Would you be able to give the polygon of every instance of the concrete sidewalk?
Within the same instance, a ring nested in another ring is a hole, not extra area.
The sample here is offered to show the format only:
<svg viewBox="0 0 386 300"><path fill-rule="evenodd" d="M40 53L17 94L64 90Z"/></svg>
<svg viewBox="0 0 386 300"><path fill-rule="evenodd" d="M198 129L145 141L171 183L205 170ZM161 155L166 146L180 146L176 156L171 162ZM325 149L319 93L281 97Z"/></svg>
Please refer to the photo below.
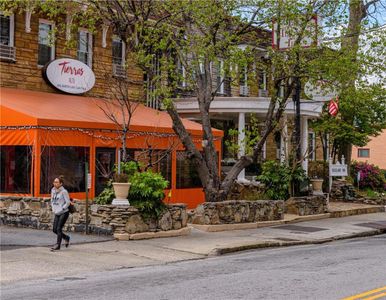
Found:
<svg viewBox="0 0 386 300"><path fill-rule="evenodd" d="M1 252L1 283L5 284L18 280L28 280L45 278L74 276L81 274L125 268L164 264L179 261L198 259L248 249L320 243L341 239L386 233L386 212L338 218L332 218L305 222L294 224L286 224L270 227L241 230L217 232L205 232L193 228L191 235L178 237L135 241L112 241L74 244L58 252L50 252L47 247L33 247L3 250ZM21 229L26 234L30 234L32 229ZM7 232L8 227L4 227L2 231Z"/></svg>
<svg viewBox="0 0 386 300"><path fill-rule="evenodd" d="M56 235L50 230L39 230L27 228L22 228L6 226L0 226L0 232L1 250L14 249L18 248L33 247L48 247L54 245L56 241ZM113 240L112 236L85 235L84 233L69 233L71 236L71 244L77 244L92 243Z"/></svg>

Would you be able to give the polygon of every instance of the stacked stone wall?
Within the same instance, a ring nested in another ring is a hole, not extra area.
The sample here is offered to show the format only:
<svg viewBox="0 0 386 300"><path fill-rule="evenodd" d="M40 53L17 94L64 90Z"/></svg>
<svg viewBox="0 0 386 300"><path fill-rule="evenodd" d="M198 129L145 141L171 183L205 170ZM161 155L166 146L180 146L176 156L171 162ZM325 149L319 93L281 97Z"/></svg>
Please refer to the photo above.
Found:
<svg viewBox="0 0 386 300"><path fill-rule="evenodd" d="M285 205L285 213L293 214L301 216L310 215L323 214L328 212L328 198L324 195L316 195L318 196L295 197L289 198L291 199L286 200Z"/></svg>
<svg viewBox="0 0 386 300"><path fill-rule="evenodd" d="M241 200L239 201L232 200L213 203L204 203L198 206L190 215L189 221L194 224L209 225L229 224L244 223L248 223L266 221L282 220L284 216L284 201L280 200L265 200L251 201Z"/></svg>
<svg viewBox="0 0 386 300"><path fill-rule="evenodd" d="M177 230L187 226L187 213L185 204L177 204L167 205L167 208L158 220L149 220L142 218L141 214L135 207L129 206L99 205L91 204L89 210L89 232L97 234L103 234L110 235L114 233L132 233L151 232ZM4 196L0 198L0 218L1 224L19 227L27 227L36 229L51 230L54 216L52 212L49 198L18 197ZM70 214L64 228L66 231L79 232L85 232L86 228L86 208L85 201L75 201L76 213Z"/></svg>

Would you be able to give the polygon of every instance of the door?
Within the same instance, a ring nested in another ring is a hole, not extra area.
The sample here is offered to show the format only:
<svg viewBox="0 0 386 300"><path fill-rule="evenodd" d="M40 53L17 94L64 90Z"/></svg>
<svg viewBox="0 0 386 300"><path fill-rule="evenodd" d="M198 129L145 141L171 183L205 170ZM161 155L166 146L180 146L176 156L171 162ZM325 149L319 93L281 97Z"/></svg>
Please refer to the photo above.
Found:
<svg viewBox="0 0 386 300"><path fill-rule="evenodd" d="M98 196L103 190L106 187L107 183L112 177L114 170L115 161L116 153L116 148L106 148L96 147L96 159L95 166L96 170L95 175L95 196Z"/></svg>

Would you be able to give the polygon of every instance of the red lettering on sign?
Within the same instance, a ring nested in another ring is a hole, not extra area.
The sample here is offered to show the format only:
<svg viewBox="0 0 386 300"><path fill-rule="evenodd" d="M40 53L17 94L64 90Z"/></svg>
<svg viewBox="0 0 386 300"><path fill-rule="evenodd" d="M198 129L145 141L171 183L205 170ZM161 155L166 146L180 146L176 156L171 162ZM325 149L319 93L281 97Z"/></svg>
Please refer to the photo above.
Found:
<svg viewBox="0 0 386 300"><path fill-rule="evenodd" d="M65 61L61 63L58 65L62 67L61 72L61 74L65 73L78 76L82 76L84 71L83 72L83 68L78 68L67 65L70 63Z"/></svg>

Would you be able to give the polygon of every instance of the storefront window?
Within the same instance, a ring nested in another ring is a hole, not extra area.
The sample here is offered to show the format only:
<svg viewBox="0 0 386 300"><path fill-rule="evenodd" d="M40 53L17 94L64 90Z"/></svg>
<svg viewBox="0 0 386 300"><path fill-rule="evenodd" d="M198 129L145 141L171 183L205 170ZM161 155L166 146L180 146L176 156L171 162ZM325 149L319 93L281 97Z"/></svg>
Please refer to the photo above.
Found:
<svg viewBox="0 0 386 300"><path fill-rule="evenodd" d="M177 169L176 173L177 177L177 188L195 188L202 187L202 185L200 179L198 175L197 168L193 163L191 159L189 159L186 152L184 151L177 151Z"/></svg>
<svg viewBox="0 0 386 300"><path fill-rule="evenodd" d="M31 174L32 148L29 146L1 146L1 182L0 193L31 193Z"/></svg>
<svg viewBox="0 0 386 300"><path fill-rule="evenodd" d="M159 173L169 182L168 189L171 185L171 151L167 150L161 150L149 148L150 149L128 149L128 159L133 160L141 164L141 170L151 170L154 172Z"/></svg>
<svg viewBox="0 0 386 300"><path fill-rule="evenodd" d="M85 163L89 161L89 147L61 146L53 146L55 147L43 146L41 152L41 171L40 194L46 194L50 192L54 178L63 175L65 182L64 187L70 192L85 192L86 187L85 184Z"/></svg>

